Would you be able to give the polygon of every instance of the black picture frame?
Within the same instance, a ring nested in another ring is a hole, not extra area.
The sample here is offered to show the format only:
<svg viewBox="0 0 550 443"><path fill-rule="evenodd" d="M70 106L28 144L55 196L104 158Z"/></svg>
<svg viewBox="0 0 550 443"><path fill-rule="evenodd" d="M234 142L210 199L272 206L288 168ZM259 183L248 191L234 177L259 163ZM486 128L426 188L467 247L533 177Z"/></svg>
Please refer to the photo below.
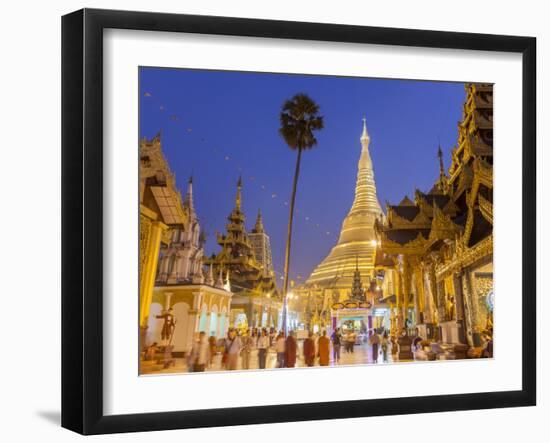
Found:
<svg viewBox="0 0 550 443"><path fill-rule="evenodd" d="M83 434L96 434L311 420L526 406L536 405L536 82L536 38L402 29L172 14L84 9L64 16L62 20L62 426ZM292 404L108 416L103 414L103 297L103 147L103 31L108 28L323 41L506 52L522 54L523 73L522 124L523 241L522 274L522 390L513 391L299 404Z"/></svg>

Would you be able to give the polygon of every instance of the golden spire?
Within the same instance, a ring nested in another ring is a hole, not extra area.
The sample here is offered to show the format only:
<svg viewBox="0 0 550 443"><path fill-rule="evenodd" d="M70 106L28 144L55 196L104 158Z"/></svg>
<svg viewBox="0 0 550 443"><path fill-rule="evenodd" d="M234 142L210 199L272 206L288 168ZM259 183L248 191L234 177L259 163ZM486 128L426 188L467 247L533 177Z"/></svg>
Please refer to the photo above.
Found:
<svg viewBox="0 0 550 443"><path fill-rule="evenodd" d="M445 192L447 185L447 177L445 173L444 166L443 157L443 153L441 147L439 143L438 149L438 153L437 153L439 161L439 178L437 184L437 186L441 192Z"/></svg>
<svg viewBox="0 0 550 443"><path fill-rule="evenodd" d="M333 248L330 253L316 268L307 280L307 284L317 284L321 286L329 286L335 289L339 288L348 291L352 285L354 272L360 271L365 275L369 275L373 268L376 247L374 243L375 239L374 226L375 221L382 213L377 196L372 162L369 151L370 137L367 130L366 119L363 117L363 129L360 139L361 151L357 169L357 175L354 200L351 209L343 221L338 242Z"/></svg>
<svg viewBox="0 0 550 443"><path fill-rule="evenodd" d="M438 150L438 154L440 170L440 177L443 177L445 174L444 170L443 155L441 148L441 147L439 144Z"/></svg>
<svg viewBox="0 0 550 443"><path fill-rule="evenodd" d="M363 131L360 139L362 148L358 166L354 201L348 217L359 211L368 211L377 214L382 213L376 194L376 187L374 179L374 175L372 162L369 151L370 137L367 131L366 122L366 118L363 116Z"/></svg>
<svg viewBox="0 0 550 443"><path fill-rule="evenodd" d="M236 205L236 209L240 211L241 209L241 205L242 199L241 195L242 185L242 178L240 175L237 184L237 189L235 205Z"/></svg>
<svg viewBox="0 0 550 443"><path fill-rule="evenodd" d="M255 226L253 232L256 233L263 233L264 231L264 229L262 217L260 209L259 208Z"/></svg>

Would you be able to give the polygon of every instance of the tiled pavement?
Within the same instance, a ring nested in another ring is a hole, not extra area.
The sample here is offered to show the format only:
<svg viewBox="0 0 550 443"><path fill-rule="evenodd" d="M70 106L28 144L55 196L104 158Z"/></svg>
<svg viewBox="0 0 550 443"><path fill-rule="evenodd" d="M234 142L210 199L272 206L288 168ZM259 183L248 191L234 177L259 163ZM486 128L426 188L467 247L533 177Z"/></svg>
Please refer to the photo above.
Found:
<svg viewBox="0 0 550 443"><path fill-rule="evenodd" d="M331 348L331 356L330 366L338 366L364 364L373 364L371 345L365 344L354 346L354 353L347 353L342 346L341 357L338 362L334 362L332 354L332 345ZM166 374L183 373L188 372L187 361L182 358L177 358L174 366L164 369L161 368L157 365L152 365L142 366L142 374ZM223 371L221 361L221 353L214 356L212 365L205 370L210 371ZM270 349L267 358L267 368L270 369L276 368L276 353L274 349ZM252 350L250 358L250 370L259 370L257 350ZM305 367L302 349L302 343L299 341L299 346L296 367ZM392 362L391 346L388 350L388 363ZM242 357L239 357L238 366L237 370L242 370ZM383 364L381 352L379 353L377 364ZM319 367L319 362L317 358L314 365Z"/></svg>

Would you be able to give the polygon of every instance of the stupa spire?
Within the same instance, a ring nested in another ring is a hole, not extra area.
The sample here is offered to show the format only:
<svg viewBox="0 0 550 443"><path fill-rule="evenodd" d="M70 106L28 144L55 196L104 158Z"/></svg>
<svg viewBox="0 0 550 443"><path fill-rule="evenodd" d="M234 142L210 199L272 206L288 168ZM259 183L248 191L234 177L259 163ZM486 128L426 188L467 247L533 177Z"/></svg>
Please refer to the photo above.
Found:
<svg viewBox="0 0 550 443"><path fill-rule="evenodd" d="M242 178L240 175L237 184L237 190L235 202L235 206L237 210L241 211L242 197L241 193L242 191Z"/></svg>
<svg viewBox="0 0 550 443"><path fill-rule="evenodd" d="M362 119L363 123L363 129L361 137L361 141L363 141L365 139L371 140L370 139L367 129L366 121L366 117L364 115Z"/></svg>
<svg viewBox="0 0 550 443"><path fill-rule="evenodd" d="M366 118L363 118L363 130L360 138L361 150L358 164L354 200L351 208L343 222L338 242L333 248L328 256L320 263L307 280L306 284L314 284L343 290L349 294L356 274L370 275L374 266L375 251L376 247L373 242L375 239L374 222L383 214L377 196L372 161L369 153L370 137L366 124Z"/></svg>
<svg viewBox="0 0 550 443"><path fill-rule="evenodd" d="M255 225L253 231L255 233L263 233L264 231L263 221L262 217L261 212L259 209Z"/></svg>
<svg viewBox="0 0 550 443"><path fill-rule="evenodd" d="M361 152L358 167L354 201L348 217L353 213L359 211L369 211L375 213L380 213L381 209L376 194L376 188L374 178L373 166L369 151L370 141L370 137L367 131L366 122L366 118L363 116L363 131L360 139L361 143Z"/></svg>

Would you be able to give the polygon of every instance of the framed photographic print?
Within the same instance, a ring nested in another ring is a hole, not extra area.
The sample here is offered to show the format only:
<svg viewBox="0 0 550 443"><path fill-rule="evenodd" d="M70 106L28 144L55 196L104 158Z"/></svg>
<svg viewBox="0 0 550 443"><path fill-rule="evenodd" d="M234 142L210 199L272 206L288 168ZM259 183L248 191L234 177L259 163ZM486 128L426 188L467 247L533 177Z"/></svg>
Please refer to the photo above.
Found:
<svg viewBox="0 0 550 443"><path fill-rule="evenodd" d="M62 426L84 434L92 434L535 405L536 400L535 273L536 241L535 38L199 16L85 9L62 17L63 188Z"/></svg>

